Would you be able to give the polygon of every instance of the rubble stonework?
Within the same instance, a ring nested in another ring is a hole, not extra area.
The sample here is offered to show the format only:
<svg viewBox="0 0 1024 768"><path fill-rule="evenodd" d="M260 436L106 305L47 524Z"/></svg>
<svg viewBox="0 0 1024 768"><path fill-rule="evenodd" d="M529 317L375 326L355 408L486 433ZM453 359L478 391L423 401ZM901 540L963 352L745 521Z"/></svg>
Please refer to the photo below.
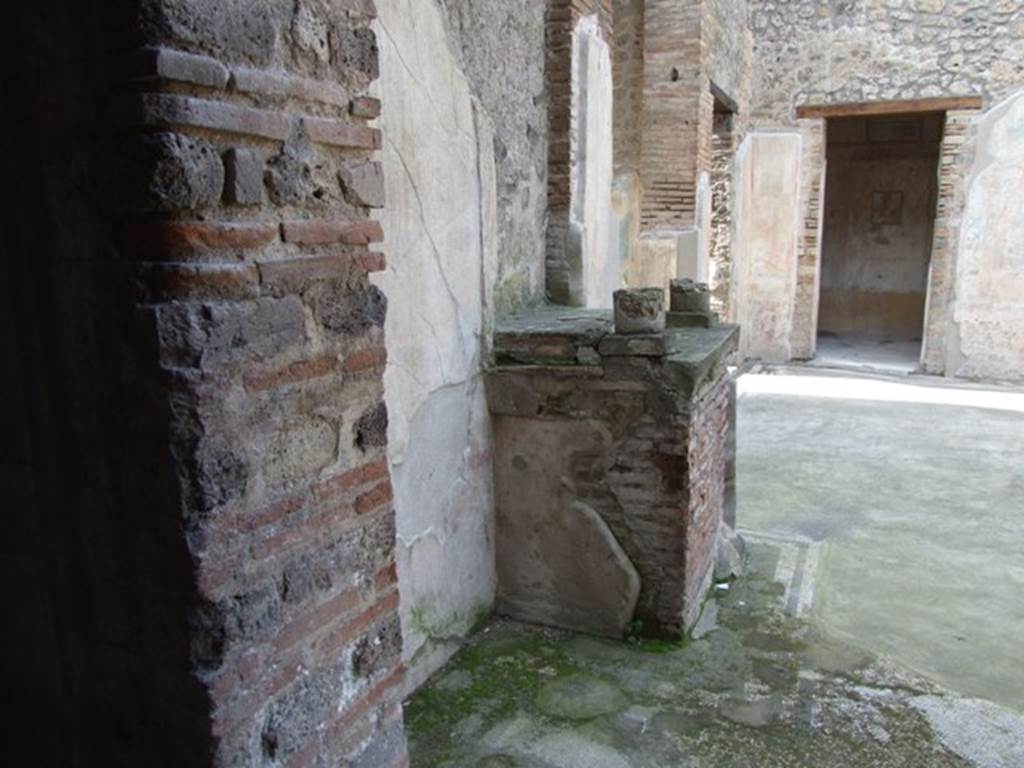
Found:
<svg viewBox="0 0 1024 768"><path fill-rule="evenodd" d="M672 329L659 333L616 335L610 313L548 309L518 315L500 324L496 334L497 367L487 375L488 400L497 433L495 469L499 611L519 618L620 636L634 615L647 631L686 632L695 622L714 567L716 546L723 515L727 460L731 379L725 364L736 347L738 331L733 325L702 329ZM568 514L575 504L596 512L639 576L640 590L634 613L624 609L630 593L609 587L614 583L629 584L627 564L615 569L616 579L608 582L608 559L616 560L616 546L578 546L581 539L574 527L592 527L592 519ZM584 587L591 595L586 620L577 613L579 602L569 598Z"/></svg>
<svg viewBox="0 0 1024 768"><path fill-rule="evenodd" d="M709 282L713 287L714 310L727 319L731 317L731 296L733 288L732 232L734 224L732 214L734 201L733 168L736 149L736 139L732 125L732 116L715 114L712 138L712 160L711 183L712 200L711 241L709 248Z"/></svg>
<svg viewBox="0 0 1024 768"><path fill-rule="evenodd" d="M1019 89L1024 81L1024 54L1019 43L1024 35L1024 7L1014 0L978 3L967 0L902 0L825 3L815 0L747 0L754 43L753 93L752 114L760 126L791 126L794 108L802 104L835 104L984 94L993 104Z"/></svg>
<svg viewBox="0 0 1024 768"><path fill-rule="evenodd" d="M981 97L983 108L947 111L939 170L940 180L920 366L929 373L1019 379L1024 373L1015 347L1013 328L1017 322L1012 305L990 292L966 314L985 313L986 322L960 327L964 310L958 306L957 280L1002 271L1001 261L994 249L966 249L967 264L961 258L961 246L970 242L960 230L962 214L969 202L968 179L984 110L992 110L1024 88L1024 6L1015 1L976 3L965 0L894 0L890 2L821 3L816 1L748 0L753 43L751 126L763 132L797 128L802 140L800 211L801 227L796 290L776 296L776 311L793 313L789 344L791 358L814 357L819 298L825 125L823 118L799 119L795 110L802 105L834 105L969 96ZM988 227L984 237L999 240L998 227Z"/></svg>
<svg viewBox="0 0 1024 768"><path fill-rule="evenodd" d="M496 175L497 274L494 279L494 304L501 313L544 297L545 235L548 212L548 109L545 63L546 2L530 0L430 0L444 8L450 21L449 43L460 55L461 65L480 110L488 116L495 132L492 140Z"/></svg>

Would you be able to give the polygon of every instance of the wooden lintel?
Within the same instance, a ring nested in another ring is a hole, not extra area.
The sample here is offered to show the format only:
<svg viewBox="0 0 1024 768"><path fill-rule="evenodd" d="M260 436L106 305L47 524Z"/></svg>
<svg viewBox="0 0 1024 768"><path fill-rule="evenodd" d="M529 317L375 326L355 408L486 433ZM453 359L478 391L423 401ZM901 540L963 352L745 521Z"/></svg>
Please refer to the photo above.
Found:
<svg viewBox="0 0 1024 768"><path fill-rule="evenodd" d="M724 112L736 114L739 110L737 102L712 81L710 84L710 90L716 101L716 112L721 111L718 109L719 105L724 108Z"/></svg>
<svg viewBox="0 0 1024 768"><path fill-rule="evenodd" d="M823 105L808 105L797 107L796 112L798 118L830 118L939 112L957 110L980 109L984 104L981 96L960 96L932 98Z"/></svg>

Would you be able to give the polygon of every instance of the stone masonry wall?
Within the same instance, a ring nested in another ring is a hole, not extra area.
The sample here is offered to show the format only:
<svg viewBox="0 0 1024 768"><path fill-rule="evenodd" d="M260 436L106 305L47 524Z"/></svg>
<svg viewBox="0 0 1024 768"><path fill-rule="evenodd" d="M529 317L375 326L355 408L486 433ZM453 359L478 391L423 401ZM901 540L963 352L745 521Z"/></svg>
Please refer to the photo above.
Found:
<svg viewBox="0 0 1024 768"><path fill-rule="evenodd" d="M750 94L752 43L749 21L749 0L704 0L702 28L703 67L707 77L727 96L735 102L741 113L745 114Z"/></svg>
<svg viewBox="0 0 1024 768"><path fill-rule="evenodd" d="M1024 51L1019 43L1024 35L1024 7L1016 0L852 0L845 2L822 0L750 0L750 22L755 38L754 99L751 111L760 126L793 125L793 107L802 104L832 104L982 94L992 103L1006 97L1024 84Z"/></svg>
<svg viewBox="0 0 1024 768"><path fill-rule="evenodd" d="M544 298L545 231L547 223L548 111L544 70L545 22L545 3L528 0L442 0L449 22L451 46L459 56L460 66L479 105L494 126L493 151L496 170L497 230L497 272L494 289L494 304L499 313L526 303L534 303Z"/></svg>
<svg viewBox="0 0 1024 768"><path fill-rule="evenodd" d="M824 129L824 120L796 120L795 107L807 104L835 104L972 95L982 96L987 110L1024 88L1024 6L1014 0L981 3L970 0L856 0L852 2L751 0L750 22L755 40L752 121L759 131L799 126L805 146L801 172L803 228L797 296L778 298L779 304L792 301L794 317L791 345L794 357L813 356L817 314ZM955 276L987 272L988 266L960 263L960 211L966 203L964 193L977 134L977 115L955 113L949 116L950 141L944 144L940 175L940 194L922 361L924 370L952 375L958 370L998 377L1024 370L1019 361L996 354L987 341L974 348L989 360L978 368L956 365L961 343L953 329L957 286ZM984 306L987 327L1004 329L987 335L993 345L1004 343L1006 330L1014 323L1004 311Z"/></svg>
<svg viewBox="0 0 1024 768"><path fill-rule="evenodd" d="M733 216L734 194L736 145L732 114L715 114L712 141L712 156L711 189L712 198L711 241L709 245L709 284L712 290L712 307L723 319L732 317L730 300L733 277Z"/></svg>
<svg viewBox="0 0 1024 768"><path fill-rule="evenodd" d="M66 469L48 503L62 530L55 560L74 552L56 571L56 614L73 646L65 656L70 719L60 730L81 764L190 765L406 765L400 699L403 678L383 388L385 299L367 278L386 264L374 246L384 235L372 216L383 203L377 101L365 94L378 69L371 0L212 3L201 0L147 0L139 4L59 4L25 20L30 52L20 69L49 87L34 99L26 155L38 161L37 251L46 254L30 282L44 300L21 316L40 319L54 358L33 373L47 390L35 414L65 413L39 430L40 439L55 455L45 461Z"/></svg>

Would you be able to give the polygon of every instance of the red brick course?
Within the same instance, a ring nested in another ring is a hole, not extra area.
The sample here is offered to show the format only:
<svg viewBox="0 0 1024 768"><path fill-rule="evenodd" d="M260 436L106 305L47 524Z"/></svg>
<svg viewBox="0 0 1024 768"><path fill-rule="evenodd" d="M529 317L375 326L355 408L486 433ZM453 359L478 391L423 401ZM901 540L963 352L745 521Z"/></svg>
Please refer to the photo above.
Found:
<svg viewBox="0 0 1024 768"><path fill-rule="evenodd" d="M353 245L364 245L380 242L384 239L383 229L377 221L345 222L328 219L311 219L313 220L287 221L282 224L282 239L286 242L307 245L318 245L338 243Z"/></svg>
<svg viewBox="0 0 1024 768"><path fill-rule="evenodd" d="M260 372L249 372L243 377L247 388L254 391L259 391L297 383L310 379L328 375L336 372L338 367L337 357L333 355L324 355L317 358L290 363L282 367Z"/></svg>
<svg viewBox="0 0 1024 768"><path fill-rule="evenodd" d="M306 116L303 121L311 141L344 148L375 150L382 148L382 139L380 130L360 125L356 125L338 120L310 117Z"/></svg>
<svg viewBox="0 0 1024 768"><path fill-rule="evenodd" d="M391 484L387 481L382 483L358 497L355 501L355 513L361 515L371 512L392 501L393 496Z"/></svg>
<svg viewBox="0 0 1024 768"><path fill-rule="evenodd" d="M354 273L368 273L382 270L386 267L384 254L372 252L356 252L321 256L302 257L283 261L272 261L258 263L259 282L270 292L289 292L300 291L309 284L317 281L346 277Z"/></svg>
<svg viewBox="0 0 1024 768"><path fill-rule="evenodd" d="M357 373L375 370L382 370L386 364L387 360L387 354L386 349L382 347L364 350L354 353L345 359L343 366L343 370L347 373Z"/></svg>
<svg viewBox="0 0 1024 768"><path fill-rule="evenodd" d="M353 100L351 106L351 112L353 116L366 119L375 119L380 116L382 109L380 100L369 97L360 97Z"/></svg>
<svg viewBox="0 0 1024 768"><path fill-rule="evenodd" d="M242 251L262 247L277 239L278 231L274 224L235 222L175 221L133 223L124 228L122 240L126 253L140 257L151 257L155 256L187 258L191 255L213 250L229 250Z"/></svg>

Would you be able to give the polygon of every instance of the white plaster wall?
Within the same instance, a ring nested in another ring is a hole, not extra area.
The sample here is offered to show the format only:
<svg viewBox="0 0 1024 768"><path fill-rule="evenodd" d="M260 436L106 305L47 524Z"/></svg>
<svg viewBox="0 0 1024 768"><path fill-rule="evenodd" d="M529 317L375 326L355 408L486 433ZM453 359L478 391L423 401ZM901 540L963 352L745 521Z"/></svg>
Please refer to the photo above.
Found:
<svg viewBox="0 0 1024 768"><path fill-rule="evenodd" d="M582 269L581 294L577 301L587 307L607 308L612 306L612 293L620 285L620 270L618 249L612 247L613 115L613 86L610 47L602 37L597 16L593 15L579 19L573 34L573 124L571 131L576 143L576 151L571 172L571 196L570 219L571 239L580 249L579 261Z"/></svg>
<svg viewBox="0 0 1024 768"><path fill-rule="evenodd" d="M397 557L405 660L409 668L407 687L415 688L456 650L458 642L493 605L495 586L493 544L492 437L480 372L490 334L491 294L496 268L493 132L470 95L470 88L453 55L436 0L379 0L377 30L381 54L380 96L383 100L383 160L388 202L383 212L388 268L375 279L388 298L387 333L388 361L384 379L389 415L389 447L397 520Z"/></svg>
<svg viewBox="0 0 1024 768"><path fill-rule="evenodd" d="M634 252L629 263L625 265L624 273L626 288L648 288L661 287L665 292L666 306L668 306L670 281L678 276L679 265L683 246L682 238L676 233L642 233L635 242Z"/></svg>
<svg viewBox="0 0 1024 768"><path fill-rule="evenodd" d="M977 132L974 167L967 183L966 204L961 224L956 262L956 279L947 355L947 374L957 376L1024 380L1024 95L1023 91L999 104L980 119Z"/></svg>
<svg viewBox="0 0 1024 768"><path fill-rule="evenodd" d="M638 174L632 170L615 174L613 181L611 211L611 247L615 252L613 258L617 261L619 286L629 286L629 273L631 265L635 258L634 254L639 233L640 182Z"/></svg>
<svg viewBox="0 0 1024 768"><path fill-rule="evenodd" d="M698 282L709 282L710 263L709 252L711 235L712 201L710 174L705 171L700 174L696 191L695 226L682 231L679 237L679 256L677 268L677 277L691 279Z"/></svg>
<svg viewBox="0 0 1024 768"><path fill-rule="evenodd" d="M747 136L737 155L736 200L736 296L737 318L741 326L741 350L745 356L771 362L786 362L791 358L790 335L793 324L797 269L797 251L799 234L801 137L794 133L755 133Z"/></svg>

